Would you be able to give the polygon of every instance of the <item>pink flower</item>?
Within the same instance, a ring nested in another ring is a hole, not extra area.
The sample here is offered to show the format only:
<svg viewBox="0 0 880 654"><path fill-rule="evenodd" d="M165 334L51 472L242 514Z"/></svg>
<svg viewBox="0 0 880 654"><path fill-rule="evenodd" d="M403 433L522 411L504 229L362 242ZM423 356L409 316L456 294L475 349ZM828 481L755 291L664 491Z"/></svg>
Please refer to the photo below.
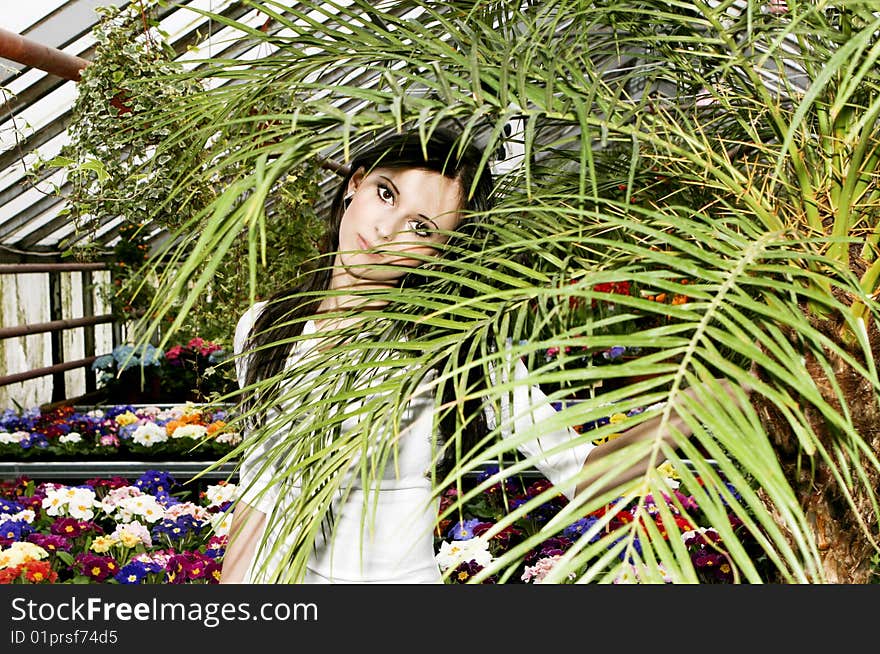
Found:
<svg viewBox="0 0 880 654"><path fill-rule="evenodd" d="M168 361L173 362L178 360L183 352L183 347L179 345L176 345L165 352L165 357Z"/></svg>
<svg viewBox="0 0 880 654"><path fill-rule="evenodd" d="M548 575L562 555L554 555L540 559L532 566L526 566L521 578L522 581L527 582L532 580L532 583L542 583L543 579Z"/></svg>
<svg viewBox="0 0 880 654"><path fill-rule="evenodd" d="M101 446L114 447L118 447L120 444L119 440L116 435L112 434L106 434L102 435L99 442Z"/></svg>

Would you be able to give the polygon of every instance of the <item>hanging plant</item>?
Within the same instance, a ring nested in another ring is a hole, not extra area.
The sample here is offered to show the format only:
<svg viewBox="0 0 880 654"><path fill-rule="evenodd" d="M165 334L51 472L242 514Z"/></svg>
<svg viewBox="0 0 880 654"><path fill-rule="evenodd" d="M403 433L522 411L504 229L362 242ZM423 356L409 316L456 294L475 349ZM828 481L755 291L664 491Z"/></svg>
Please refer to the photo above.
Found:
<svg viewBox="0 0 880 654"><path fill-rule="evenodd" d="M66 170L66 184L53 190L66 201L62 212L70 215L76 230L63 247L68 255L84 261L109 260L115 281L100 290L117 316L124 322L138 318L153 298L154 281L140 269L158 237L191 223L190 232L197 232L200 212L239 175L247 173L235 157L235 143L279 137L278 125L252 121L216 129L212 120L203 117L195 123L186 103L204 90L201 83L182 74L176 51L157 24L157 0L142 0L122 9L112 6L96 8L100 18L93 31L96 42L95 56L82 73L68 131L70 141L55 158L36 162L29 173L36 175L49 166ZM293 168L274 187L270 197L274 218L259 293L269 293L272 286L293 278L300 270L301 263L314 255L323 227L313 208L320 195L318 166L307 162ZM249 297L246 266L234 266L216 278L209 300L189 316L181 337L199 337L231 345L230 323L247 308ZM254 111L261 115L291 109L291 98L280 95L254 99ZM110 222L122 219L111 248L99 242Z"/></svg>
<svg viewBox="0 0 880 654"><path fill-rule="evenodd" d="M155 211L169 196L177 183L181 165L190 163L191 143L176 141L172 147L165 140L179 127L172 121L166 121L149 131L129 129L136 114L148 114L203 90L198 82L180 78L164 81L172 72L180 72L173 60L177 54L150 20L157 3L145 0L122 9L112 6L95 8L101 18L93 31L97 46L93 60L82 72L68 130L70 142L62 148L59 156L47 162L38 162L36 169L46 165L66 168L67 188L59 189L66 201L65 210L76 224L76 233L71 242L91 241L107 222L118 218L135 225L146 224L163 217ZM198 195L165 207L161 214L175 217L182 210L198 210ZM150 78L149 85L141 83Z"/></svg>

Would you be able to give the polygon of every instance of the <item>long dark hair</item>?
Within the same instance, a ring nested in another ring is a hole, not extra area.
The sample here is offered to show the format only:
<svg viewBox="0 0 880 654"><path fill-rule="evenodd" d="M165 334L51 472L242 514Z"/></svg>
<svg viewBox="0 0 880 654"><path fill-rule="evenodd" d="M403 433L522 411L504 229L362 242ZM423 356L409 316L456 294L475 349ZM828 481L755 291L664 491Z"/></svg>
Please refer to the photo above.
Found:
<svg viewBox="0 0 880 654"><path fill-rule="evenodd" d="M483 161L483 151L473 144L462 146L458 133L445 128L436 128L423 143L418 131L410 131L385 137L372 143L355 154L333 197L329 210L328 226L316 265L295 284L271 296L258 315L251 330L246 347L248 354L245 378L246 387L250 389L260 381L275 377L281 373L297 337L301 335L305 320L317 312L321 299L319 292L330 288L334 255L339 246L339 230L345 207L344 199L350 178L362 168L368 172L377 166L389 168L417 168L438 172L459 182L464 194L463 208L465 216L462 226L467 224L469 214L483 212L489 208L493 183L491 174ZM467 429L469 441L477 437L483 426L483 417L479 416L476 421L471 420ZM243 401L244 408L253 408L257 399L251 390ZM410 287L418 273L416 269L400 282ZM456 417L449 411L443 422L448 423ZM453 428L441 425L441 432ZM446 391L444 400L452 399Z"/></svg>

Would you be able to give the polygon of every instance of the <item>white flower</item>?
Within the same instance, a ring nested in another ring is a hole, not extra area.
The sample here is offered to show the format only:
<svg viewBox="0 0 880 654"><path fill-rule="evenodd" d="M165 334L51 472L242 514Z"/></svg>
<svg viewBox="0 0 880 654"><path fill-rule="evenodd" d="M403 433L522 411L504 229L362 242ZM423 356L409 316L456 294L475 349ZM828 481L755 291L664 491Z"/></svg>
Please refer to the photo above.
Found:
<svg viewBox="0 0 880 654"><path fill-rule="evenodd" d="M172 438L183 438L188 437L194 439L201 439L205 437L207 433L206 427L202 425L190 424L186 424L178 427L172 432Z"/></svg>
<svg viewBox="0 0 880 654"><path fill-rule="evenodd" d="M206 497L209 501L208 507L220 506L227 502L234 500L236 496L237 486L230 483L223 485L209 485L206 490Z"/></svg>
<svg viewBox="0 0 880 654"><path fill-rule="evenodd" d="M60 486L55 488L47 489L46 496L42 501L42 505L48 515L54 516L61 515L68 515L79 520L91 520L94 516L94 508L101 505L97 502L94 491L86 487L68 487Z"/></svg>
<svg viewBox="0 0 880 654"><path fill-rule="evenodd" d="M242 437L239 432L229 431L221 431L216 437L216 442L223 444L236 445L242 441Z"/></svg>
<svg viewBox="0 0 880 654"><path fill-rule="evenodd" d="M126 498L138 496L142 494L140 488L133 486L124 486L110 490L101 502L101 506L108 515L112 515L120 503Z"/></svg>
<svg viewBox="0 0 880 654"><path fill-rule="evenodd" d="M17 431L12 433L4 432L0 432L0 444L18 444L28 436L28 433L24 431Z"/></svg>
<svg viewBox="0 0 880 654"><path fill-rule="evenodd" d="M95 516L94 508L101 505L96 500L96 495L92 489L74 487L69 489L66 493L67 497L68 513L70 517L80 520L90 520Z"/></svg>
<svg viewBox="0 0 880 654"><path fill-rule="evenodd" d="M198 505L192 502L182 502L170 506L165 509L165 517L169 519L173 520L183 515L187 515L202 521L207 520L210 514L207 508Z"/></svg>
<svg viewBox="0 0 880 654"><path fill-rule="evenodd" d="M232 513L228 511L224 511L212 515L210 521L215 535L220 537L228 535L232 520Z"/></svg>
<svg viewBox="0 0 880 654"><path fill-rule="evenodd" d="M150 446L168 440L168 436L164 428L152 422L148 422L137 427L132 435L132 440L141 445Z"/></svg>
<svg viewBox="0 0 880 654"><path fill-rule="evenodd" d="M137 521L130 521L132 522L118 524L111 536L117 539L127 547L133 547L142 542L146 547L152 547L152 540L149 531L144 525Z"/></svg>
<svg viewBox="0 0 880 654"><path fill-rule="evenodd" d="M163 518L165 514L165 510L152 495L141 494L136 496L124 497L118 500L112 509L114 513L114 518L121 522L129 522L139 517L151 523L157 522Z"/></svg>
<svg viewBox="0 0 880 654"><path fill-rule="evenodd" d="M488 548L488 541L481 538L474 538L466 540L443 541L435 558L442 572L455 567L462 563L472 561L484 567L492 563L492 556Z"/></svg>
<svg viewBox="0 0 880 654"><path fill-rule="evenodd" d="M41 502L42 508L46 510L46 514L52 516L57 516L62 515L62 511L67 507L67 498L63 495L63 491L59 491L58 489L47 489L46 495Z"/></svg>
<svg viewBox="0 0 880 654"><path fill-rule="evenodd" d="M18 522L24 522L30 524L34 521L36 514L32 509L25 509L14 514L0 513L0 524L7 521Z"/></svg>
<svg viewBox="0 0 880 654"><path fill-rule="evenodd" d="M40 560L48 557L48 552L41 547L29 542L15 541L6 549L0 548L0 569L17 566L30 561Z"/></svg>
<svg viewBox="0 0 880 654"><path fill-rule="evenodd" d="M73 431L66 434L61 435L58 439L60 443L78 443L82 441L81 435L77 432Z"/></svg>
<svg viewBox="0 0 880 654"><path fill-rule="evenodd" d="M153 523L162 519L165 514L165 510L152 495L143 495L125 500L128 509L135 515L143 517L148 522Z"/></svg>

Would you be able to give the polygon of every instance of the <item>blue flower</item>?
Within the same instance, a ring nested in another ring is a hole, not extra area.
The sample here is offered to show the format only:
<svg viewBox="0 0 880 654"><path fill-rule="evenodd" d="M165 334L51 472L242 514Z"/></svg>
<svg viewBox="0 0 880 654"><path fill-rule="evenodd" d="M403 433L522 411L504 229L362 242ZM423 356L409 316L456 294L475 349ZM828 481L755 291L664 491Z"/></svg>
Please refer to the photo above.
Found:
<svg viewBox="0 0 880 654"><path fill-rule="evenodd" d="M475 518L462 522L458 522L447 532L447 536L453 540L469 540L474 538L473 529L482 522L479 519Z"/></svg>
<svg viewBox="0 0 880 654"><path fill-rule="evenodd" d="M150 572L154 571L155 564L149 564L139 561L132 561L121 568L114 578L119 584L139 584Z"/></svg>
<svg viewBox="0 0 880 654"><path fill-rule="evenodd" d="M0 498L0 513L13 514L17 513L23 510L23 506L15 502L6 499Z"/></svg>
<svg viewBox="0 0 880 654"><path fill-rule="evenodd" d="M19 541L29 534L33 532L33 528L27 522L8 520L0 523L0 542Z"/></svg>
<svg viewBox="0 0 880 654"><path fill-rule="evenodd" d="M127 412L136 413L135 408L131 405L115 405L107 409L105 413L105 418L112 419Z"/></svg>
<svg viewBox="0 0 880 654"><path fill-rule="evenodd" d="M637 538L632 538L627 544L627 546L622 548L618 553L618 557L622 560L626 560L626 554L633 549L641 557L642 550L640 540ZM629 537L625 536L615 540L614 545ZM634 564L635 562L632 557L628 557L628 563Z"/></svg>
<svg viewBox="0 0 880 654"><path fill-rule="evenodd" d="M110 354L106 354L97 357L92 363L91 368L94 371L103 371L112 368L114 361L114 357Z"/></svg>
<svg viewBox="0 0 880 654"><path fill-rule="evenodd" d="M206 524L190 515L182 515L174 519L165 519L155 525L151 531L151 534L154 539L158 540L165 536L173 541L178 541L183 539L190 534L199 534L205 528Z"/></svg>
<svg viewBox="0 0 880 654"><path fill-rule="evenodd" d="M177 486L177 481L170 473L151 469L144 472L133 484L148 494L167 493L173 488Z"/></svg>
<svg viewBox="0 0 880 654"><path fill-rule="evenodd" d="M615 346L603 351L602 356L607 360L613 360L618 358L623 355L626 351L626 347L622 346Z"/></svg>
<svg viewBox="0 0 880 654"><path fill-rule="evenodd" d="M482 482L488 479L499 472L499 466L495 465L487 465L477 476L477 481Z"/></svg>
<svg viewBox="0 0 880 654"><path fill-rule="evenodd" d="M130 440L133 436L134 432L141 426L140 423L132 423L118 428L117 435L120 438L124 440Z"/></svg>
<svg viewBox="0 0 880 654"><path fill-rule="evenodd" d="M25 438L20 441L20 444L23 449L29 449L33 447L43 449L48 447L49 443L45 434L38 432L32 432Z"/></svg>
<svg viewBox="0 0 880 654"><path fill-rule="evenodd" d="M564 536L573 540L585 533L598 521L595 517L589 516L580 519L566 527L563 533ZM599 539L600 534L596 533L590 540L590 542L594 542Z"/></svg>

